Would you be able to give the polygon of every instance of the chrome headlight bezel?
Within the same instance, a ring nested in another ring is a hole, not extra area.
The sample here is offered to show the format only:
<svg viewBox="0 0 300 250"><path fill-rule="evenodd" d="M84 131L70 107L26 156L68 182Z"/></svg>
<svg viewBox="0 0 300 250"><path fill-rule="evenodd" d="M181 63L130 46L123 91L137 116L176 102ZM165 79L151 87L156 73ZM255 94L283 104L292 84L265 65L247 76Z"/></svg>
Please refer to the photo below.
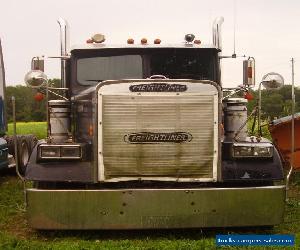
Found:
<svg viewBox="0 0 300 250"><path fill-rule="evenodd" d="M273 144L264 142L262 143L234 143L232 147L232 157L241 159L242 158L264 158L268 159L269 158L273 158L274 152L274 148Z"/></svg>
<svg viewBox="0 0 300 250"><path fill-rule="evenodd" d="M41 160L78 160L82 159L83 155L82 145L78 144L40 144L38 147L38 158ZM72 149L74 153L72 156Z"/></svg>

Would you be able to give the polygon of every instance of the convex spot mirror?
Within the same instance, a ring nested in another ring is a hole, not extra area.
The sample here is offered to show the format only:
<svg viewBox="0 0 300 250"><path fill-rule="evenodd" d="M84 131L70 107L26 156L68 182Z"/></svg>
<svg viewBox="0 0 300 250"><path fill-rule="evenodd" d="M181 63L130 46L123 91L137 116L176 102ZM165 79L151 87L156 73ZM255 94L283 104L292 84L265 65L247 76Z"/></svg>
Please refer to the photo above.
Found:
<svg viewBox="0 0 300 250"><path fill-rule="evenodd" d="M27 86L28 86L32 88L38 88L42 87L46 85L48 80L46 74L43 72L39 70L30 70L25 76L24 80Z"/></svg>
<svg viewBox="0 0 300 250"><path fill-rule="evenodd" d="M277 89L281 88L284 84L284 79L280 74L273 72L266 74L262 79L261 85L262 84L266 89Z"/></svg>

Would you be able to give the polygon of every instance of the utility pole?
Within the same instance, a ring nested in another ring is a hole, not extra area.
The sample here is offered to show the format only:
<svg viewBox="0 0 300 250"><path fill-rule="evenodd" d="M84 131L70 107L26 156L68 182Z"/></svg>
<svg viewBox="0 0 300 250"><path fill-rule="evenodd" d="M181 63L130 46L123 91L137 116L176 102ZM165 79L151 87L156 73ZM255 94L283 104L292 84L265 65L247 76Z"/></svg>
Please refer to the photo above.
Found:
<svg viewBox="0 0 300 250"><path fill-rule="evenodd" d="M294 127L295 109L295 102L294 83L294 58L291 59L292 67L292 112L291 135L291 158L290 165L291 163L290 169L287 176L286 181L286 200L288 200L288 194L287 192L289 188L289 180L293 171L294 165L294 160L295 142L295 132Z"/></svg>
<svg viewBox="0 0 300 250"><path fill-rule="evenodd" d="M292 124L291 137L292 135L291 142L291 164L293 168L294 166L294 160L295 142L295 130L294 126L295 106L295 101L294 84L294 58L291 59L292 67Z"/></svg>

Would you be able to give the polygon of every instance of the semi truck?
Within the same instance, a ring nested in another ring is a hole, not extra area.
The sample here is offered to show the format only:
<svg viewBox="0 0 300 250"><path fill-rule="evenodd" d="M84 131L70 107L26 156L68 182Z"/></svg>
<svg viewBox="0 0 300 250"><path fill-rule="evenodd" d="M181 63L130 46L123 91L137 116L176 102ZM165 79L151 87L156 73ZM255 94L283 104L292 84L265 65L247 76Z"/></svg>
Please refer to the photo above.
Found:
<svg viewBox="0 0 300 250"><path fill-rule="evenodd" d="M44 71L44 57L33 57L31 70L24 78L28 85L41 91L49 97L46 108L48 113L47 138L38 142L31 155L26 169L25 180L33 182L33 187L26 189L26 205L28 222L32 228L45 230L76 229L134 229L269 226L280 224L283 219L286 192L281 158L272 142L258 135L250 136L247 131L247 100L232 95L237 92L247 92L254 82L254 60L250 58L244 62L244 85L228 90L221 84L221 62L226 56L222 55L221 32L222 18L217 18L213 25L213 44L205 45L192 34L188 34L177 44L165 43L158 38L151 42L144 38L138 41L130 38L121 45L106 44L104 34L95 34L83 44L69 48L69 25L64 19L59 19L61 43L61 55L50 57L61 60L61 87L51 86Z"/></svg>
<svg viewBox="0 0 300 250"><path fill-rule="evenodd" d="M7 121L5 105L5 86L6 88L5 79L5 71L3 54L2 50L1 39L0 40L0 169L12 168L17 166L17 172L22 175L24 175L29 158L33 148L37 142L37 138L33 135L18 135L15 137L7 134Z"/></svg>

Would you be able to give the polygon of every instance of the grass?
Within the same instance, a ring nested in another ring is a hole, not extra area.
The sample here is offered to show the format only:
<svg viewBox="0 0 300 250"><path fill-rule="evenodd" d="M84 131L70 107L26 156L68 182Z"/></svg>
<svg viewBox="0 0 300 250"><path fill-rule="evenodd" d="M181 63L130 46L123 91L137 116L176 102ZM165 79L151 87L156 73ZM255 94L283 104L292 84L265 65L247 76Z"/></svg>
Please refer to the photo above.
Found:
<svg viewBox="0 0 300 250"><path fill-rule="evenodd" d="M288 248L279 248L282 249L300 249L300 173L295 175L292 181L289 192L289 200L286 204L286 209L284 221L281 225L276 226L272 229L252 228L241 228L194 230L179 230L111 231L36 231L29 228L26 221L23 187L23 184L15 175L12 169L0 172L0 249L150 249L216 249L215 242L215 234L292 234L296 236L296 246ZM26 134L31 133L36 134L39 139L46 137L46 123L30 123L17 123L17 129L19 134ZM231 248L223 247L220 249L279 249L275 247L245 247ZM9 124L9 129L8 133L12 135L12 124Z"/></svg>
<svg viewBox="0 0 300 250"><path fill-rule="evenodd" d="M290 198L286 205L285 222L282 224L271 229L254 228L236 229L178 230L172 230L120 231L35 231L29 228L26 222L24 201L23 196L23 184L11 170L4 172L0 172L0 249L150 249L216 249L215 244L215 234L291 234L296 235L297 243L297 247L280 249L299 249L300 245L300 190L299 186L300 182L300 174L294 179L289 194ZM246 247L244 248L229 248L232 249L278 249L274 247L263 248L261 247ZM221 249L230 249L224 247Z"/></svg>
<svg viewBox="0 0 300 250"><path fill-rule="evenodd" d="M36 135L38 139L42 139L46 138L46 122L18 122L17 125L17 134L32 134ZM13 134L13 125L14 124L10 123L8 125L8 134L11 135Z"/></svg>
<svg viewBox="0 0 300 250"><path fill-rule="evenodd" d="M271 135L268 128L268 122L266 121L262 121L261 127L262 137L264 137L270 140L272 140ZM258 127L257 120L254 127L254 131L252 133L252 127L254 122L253 118L249 120L247 126L248 131L249 135L252 135L257 136L258 134Z"/></svg>

